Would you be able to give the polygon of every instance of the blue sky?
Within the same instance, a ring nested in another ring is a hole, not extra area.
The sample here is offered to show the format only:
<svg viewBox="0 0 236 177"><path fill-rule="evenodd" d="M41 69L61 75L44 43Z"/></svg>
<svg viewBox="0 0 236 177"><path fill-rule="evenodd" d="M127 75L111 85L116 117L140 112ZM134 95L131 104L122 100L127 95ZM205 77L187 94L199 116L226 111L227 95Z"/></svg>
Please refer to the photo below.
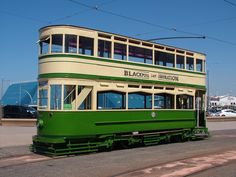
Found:
<svg viewBox="0 0 236 177"><path fill-rule="evenodd" d="M236 95L236 4L236 0L168 0L66 0L42 0L38 1L26 0L0 0L0 20L1 24L0 33L0 47L1 51L0 62L0 79L10 80L12 82L37 80L38 47L36 43L38 39L38 29L46 25L59 24L68 24L82 26L139 38L146 39L165 37L182 36L182 37L199 35L200 36L206 36L206 39L188 39L162 40L157 42L200 52L207 54L207 68L210 73L210 95L220 95L227 94ZM102 12L102 10L111 12L128 17L133 19L123 18ZM75 2L80 2L93 7L97 7L99 10L92 9ZM8 85L9 81L4 81L4 85Z"/></svg>

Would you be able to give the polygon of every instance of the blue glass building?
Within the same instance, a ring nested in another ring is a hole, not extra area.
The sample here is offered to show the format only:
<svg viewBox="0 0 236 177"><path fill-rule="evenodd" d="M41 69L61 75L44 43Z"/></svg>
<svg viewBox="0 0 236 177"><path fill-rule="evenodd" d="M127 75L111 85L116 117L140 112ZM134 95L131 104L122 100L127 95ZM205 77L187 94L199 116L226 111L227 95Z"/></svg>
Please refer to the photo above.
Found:
<svg viewBox="0 0 236 177"><path fill-rule="evenodd" d="M3 105L37 105L37 89L38 85L37 81L33 81L35 82L24 82L11 84L6 91L2 98L1 103Z"/></svg>

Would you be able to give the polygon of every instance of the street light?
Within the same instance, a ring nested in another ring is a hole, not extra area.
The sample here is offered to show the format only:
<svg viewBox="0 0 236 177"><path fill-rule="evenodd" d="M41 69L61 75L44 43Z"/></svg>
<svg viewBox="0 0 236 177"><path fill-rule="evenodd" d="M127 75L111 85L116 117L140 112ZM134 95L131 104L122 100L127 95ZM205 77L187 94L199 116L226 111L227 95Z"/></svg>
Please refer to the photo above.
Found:
<svg viewBox="0 0 236 177"><path fill-rule="evenodd" d="M207 70L207 97L208 97L207 101L208 99L207 104L207 112L210 108L210 72L211 71Z"/></svg>

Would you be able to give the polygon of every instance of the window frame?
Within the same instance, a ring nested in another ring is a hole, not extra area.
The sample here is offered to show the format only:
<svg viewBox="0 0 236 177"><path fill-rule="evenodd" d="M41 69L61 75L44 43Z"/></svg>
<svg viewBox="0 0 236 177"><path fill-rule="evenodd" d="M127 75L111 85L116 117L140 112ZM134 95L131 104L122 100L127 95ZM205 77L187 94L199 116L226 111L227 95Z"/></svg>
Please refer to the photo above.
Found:
<svg viewBox="0 0 236 177"><path fill-rule="evenodd" d="M138 46L132 45L128 45L128 61L133 62L149 64L153 64L153 50L151 49L146 48ZM138 55L142 56L144 57L139 57ZM139 53L137 52L138 50L139 52ZM143 61L138 61L141 60ZM151 62L146 62L149 61Z"/></svg>
<svg viewBox="0 0 236 177"><path fill-rule="evenodd" d="M113 57L116 61L117 60L127 61L127 44L120 43L116 42L114 42ZM121 54L118 55L121 56L121 58L117 58L119 57L115 58L117 57L115 56L119 54L115 53L116 49L115 51L116 48L116 45L124 46L123 47L121 51Z"/></svg>
<svg viewBox="0 0 236 177"><path fill-rule="evenodd" d="M51 44L51 52L49 53L64 53L64 34L52 34L51 37L51 42L50 40ZM60 44L58 45L59 44L54 44L53 41L54 43L53 38L55 36L60 36L61 38L61 46Z"/></svg>
<svg viewBox="0 0 236 177"><path fill-rule="evenodd" d="M65 37L64 52L65 53L77 54L78 52L78 36L74 34L65 34L64 37L65 35L64 39ZM72 50L75 52L70 52L70 37L71 36L75 37L75 41L76 39L75 43L75 47L72 48L76 50ZM69 38L67 38L68 36Z"/></svg>
<svg viewBox="0 0 236 177"><path fill-rule="evenodd" d="M97 94L97 110L125 110L126 108L126 93L124 92L111 90L107 90L105 91L98 91ZM109 104L107 102L103 102L105 98L109 97L109 95L107 97L106 94L117 94L116 96L121 96L121 105L120 109L119 107L109 107L105 105ZM99 100L100 102L99 98L100 100L99 96L101 95L99 95L100 93L103 98L102 103L102 107L99 108L100 105Z"/></svg>
<svg viewBox="0 0 236 177"><path fill-rule="evenodd" d="M152 100L153 102L152 98L153 100L152 95L152 93L145 92L139 91L135 92L129 92L127 96L128 96L128 110L137 109L152 109ZM143 106L141 107L131 107L130 104L131 104L130 99L131 101L130 97L133 93L134 94L138 95L143 96L144 100L143 101ZM150 103L148 103L147 97L149 97L149 95L151 100ZM149 105L147 104L151 104Z"/></svg>
<svg viewBox="0 0 236 177"><path fill-rule="evenodd" d="M111 59L112 55L112 41L102 39L98 39L97 53L98 57L106 58ZM99 43L101 43L102 41L101 47ZM103 49L99 48L102 47L103 47ZM108 49L107 47L108 45Z"/></svg>
<svg viewBox="0 0 236 177"><path fill-rule="evenodd" d="M175 59L175 54L170 52L164 51L155 50L155 60L154 64L160 66L172 68L176 68ZM168 63L170 63L174 66L169 66ZM168 62L168 60L170 61L170 59L174 61L170 62ZM158 54L159 52L159 56Z"/></svg>
<svg viewBox="0 0 236 177"><path fill-rule="evenodd" d="M175 95L173 94L163 92L161 93L154 93L154 109L175 109ZM163 96L164 98L163 102L164 107L160 108L155 108L155 96ZM167 98L170 99L170 105L168 108L167 104L168 106L168 102Z"/></svg>
<svg viewBox="0 0 236 177"><path fill-rule="evenodd" d="M84 55L90 56L94 56L94 49L95 51L94 47L95 39L91 37L81 36L79 36L78 43L78 53ZM83 44L79 42L82 42L82 39L84 40L83 42L86 43L87 42L91 45L88 45L89 47L90 48L84 47L79 46ZM90 54L86 53L89 51ZM81 51L82 49L82 53ZM86 40L88 41L85 41Z"/></svg>

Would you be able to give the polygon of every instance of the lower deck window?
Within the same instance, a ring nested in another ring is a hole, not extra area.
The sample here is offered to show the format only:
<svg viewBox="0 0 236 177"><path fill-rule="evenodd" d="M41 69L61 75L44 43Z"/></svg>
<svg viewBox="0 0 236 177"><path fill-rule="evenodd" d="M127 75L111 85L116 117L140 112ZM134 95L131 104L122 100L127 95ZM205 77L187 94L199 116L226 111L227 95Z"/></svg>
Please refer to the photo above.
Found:
<svg viewBox="0 0 236 177"><path fill-rule="evenodd" d="M155 94L154 97L154 108L157 109L173 109L174 107L174 95L162 93L163 94Z"/></svg>
<svg viewBox="0 0 236 177"><path fill-rule="evenodd" d="M128 96L128 108L131 109L151 109L152 107L152 95L147 93L137 92L135 93L129 93Z"/></svg>
<svg viewBox="0 0 236 177"><path fill-rule="evenodd" d="M38 97L39 101L39 109L47 109L48 105L47 103L48 99L48 93L47 89L39 89L39 99Z"/></svg>
<svg viewBox="0 0 236 177"><path fill-rule="evenodd" d="M79 86L78 87L78 93L77 98L80 100L79 98L82 98L83 101L82 102L80 105L79 104L77 109L80 110L87 110L91 109L91 92L92 88L91 87Z"/></svg>
<svg viewBox="0 0 236 177"><path fill-rule="evenodd" d="M64 85L64 110L70 110L75 109L75 100L76 102L75 98L76 98L75 96L76 86L74 85Z"/></svg>
<svg viewBox="0 0 236 177"><path fill-rule="evenodd" d="M62 96L61 98L62 93L61 95L62 91L62 86L60 85L51 85L50 88L51 92L50 93L51 97L50 98L50 109L53 110L60 110L61 108L61 104Z"/></svg>
<svg viewBox="0 0 236 177"><path fill-rule="evenodd" d="M177 95L176 100L176 108L179 109L193 109L193 96L188 95L184 94L182 95Z"/></svg>
<svg viewBox="0 0 236 177"><path fill-rule="evenodd" d="M119 92L109 91L105 91L107 92L98 92L97 95L97 109L125 109L125 93Z"/></svg>

